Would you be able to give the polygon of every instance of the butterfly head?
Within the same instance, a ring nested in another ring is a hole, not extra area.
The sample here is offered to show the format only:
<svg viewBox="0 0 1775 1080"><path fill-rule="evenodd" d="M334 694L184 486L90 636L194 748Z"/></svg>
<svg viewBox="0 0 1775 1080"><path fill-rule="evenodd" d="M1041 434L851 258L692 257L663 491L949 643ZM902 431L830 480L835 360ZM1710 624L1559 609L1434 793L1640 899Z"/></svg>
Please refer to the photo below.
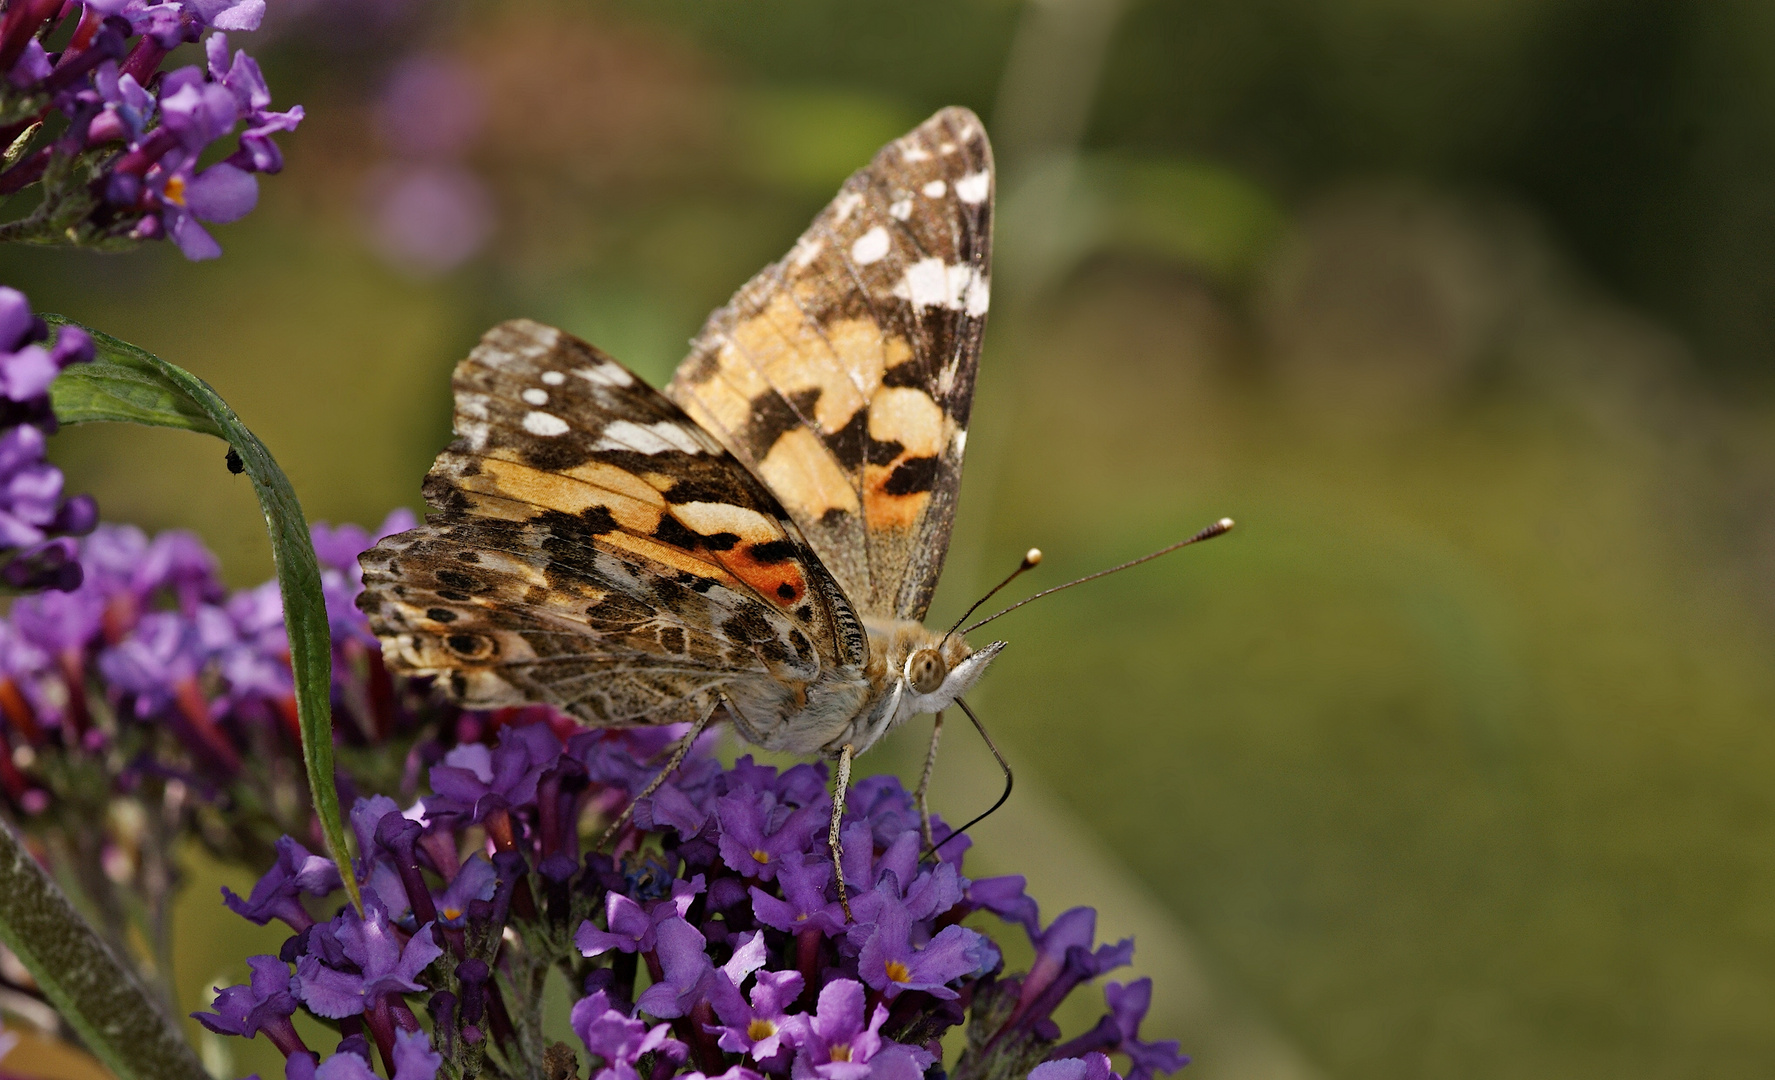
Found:
<svg viewBox="0 0 1775 1080"><path fill-rule="evenodd" d="M902 711L909 715L934 713L950 707L956 698L970 690L1006 643L997 641L976 652L959 635L943 640L935 640L910 652L903 663L900 678L902 685Z"/></svg>

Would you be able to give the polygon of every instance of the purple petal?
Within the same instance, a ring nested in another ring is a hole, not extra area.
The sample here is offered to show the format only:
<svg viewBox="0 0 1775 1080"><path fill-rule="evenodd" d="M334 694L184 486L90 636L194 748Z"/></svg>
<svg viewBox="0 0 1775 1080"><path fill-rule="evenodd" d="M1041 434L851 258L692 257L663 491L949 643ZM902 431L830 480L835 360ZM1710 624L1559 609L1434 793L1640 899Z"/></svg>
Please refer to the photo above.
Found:
<svg viewBox="0 0 1775 1080"><path fill-rule="evenodd" d="M60 370L49 350L37 345L30 345L0 359L0 394L15 401L24 401L44 395Z"/></svg>
<svg viewBox="0 0 1775 1080"><path fill-rule="evenodd" d="M188 210L201 220L218 223L228 223L238 220L254 208L258 195L258 183L253 175L223 161L212 166L196 176L186 187L185 197Z"/></svg>
<svg viewBox="0 0 1775 1080"><path fill-rule="evenodd" d="M400 1031L396 1033L396 1040L393 1055L395 1066L393 1080L434 1080L443 1060L441 1055L432 1049L430 1039L423 1031L410 1032Z"/></svg>
<svg viewBox="0 0 1775 1080"><path fill-rule="evenodd" d="M0 286L0 352L11 351L20 347L35 326L35 320L26 297L23 293L12 287Z"/></svg>
<svg viewBox="0 0 1775 1080"><path fill-rule="evenodd" d="M187 9L203 23L221 30L252 31L259 28L265 12L265 0L184 0Z"/></svg>
<svg viewBox="0 0 1775 1080"><path fill-rule="evenodd" d="M162 217L169 233L186 258L192 261L200 261L220 257L221 247L190 214L169 209Z"/></svg>
<svg viewBox="0 0 1775 1080"><path fill-rule="evenodd" d="M343 1052L335 1054L317 1068L314 1073L314 1080L377 1080L375 1074L364 1059L351 1052Z"/></svg>

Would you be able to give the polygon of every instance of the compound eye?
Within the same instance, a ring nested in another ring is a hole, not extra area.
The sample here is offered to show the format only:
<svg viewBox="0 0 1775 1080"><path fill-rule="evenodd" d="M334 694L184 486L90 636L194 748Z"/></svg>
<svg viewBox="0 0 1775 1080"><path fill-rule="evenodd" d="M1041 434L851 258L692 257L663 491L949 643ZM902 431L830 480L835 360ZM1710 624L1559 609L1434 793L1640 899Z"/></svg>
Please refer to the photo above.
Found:
<svg viewBox="0 0 1775 1080"><path fill-rule="evenodd" d="M947 666L941 655L935 649L920 649L911 656L908 666L909 679L914 689L921 694L931 694L941 687L947 675Z"/></svg>

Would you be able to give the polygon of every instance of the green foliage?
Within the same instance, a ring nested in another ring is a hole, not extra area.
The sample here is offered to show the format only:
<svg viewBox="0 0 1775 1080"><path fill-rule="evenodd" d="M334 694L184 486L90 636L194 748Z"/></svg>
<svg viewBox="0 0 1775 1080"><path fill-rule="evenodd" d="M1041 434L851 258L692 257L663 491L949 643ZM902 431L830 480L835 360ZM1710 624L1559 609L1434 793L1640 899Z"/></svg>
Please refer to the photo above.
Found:
<svg viewBox="0 0 1775 1080"><path fill-rule="evenodd" d="M93 362L67 368L52 387L52 403L58 417L68 424L115 421L179 429L213 435L228 442L254 486L270 537L288 631L305 760L313 803L330 851L340 868L353 902L362 906L350 862L334 779L332 730L330 717L331 643L319 569L305 518L287 478L263 444L206 382L136 347L89 328L97 353ZM68 320L51 316L52 324L67 324Z"/></svg>

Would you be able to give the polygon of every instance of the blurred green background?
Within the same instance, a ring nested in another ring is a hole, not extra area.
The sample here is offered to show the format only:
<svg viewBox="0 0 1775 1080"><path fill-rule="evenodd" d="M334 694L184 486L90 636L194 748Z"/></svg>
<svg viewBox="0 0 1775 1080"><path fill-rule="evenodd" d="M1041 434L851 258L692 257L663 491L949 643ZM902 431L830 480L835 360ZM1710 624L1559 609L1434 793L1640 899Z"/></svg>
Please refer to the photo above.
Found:
<svg viewBox="0 0 1775 1080"><path fill-rule="evenodd" d="M1100 568L1232 515L1231 537L1035 606L993 627L1012 643L974 702L1005 744L1194 935L1206 968L1328 1077L1763 1077L1775 1059L1775 260L1775 8L1742 0L894 0L657 0L597 3L277 0L256 44L278 100L310 111L255 214L218 232L226 257L192 266L163 246L126 255L0 251L0 276L34 301L144 346L210 379L279 455L313 518L371 523L407 504L448 430L448 371L489 324L519 314L560 324L663 382L708 310L789 243L852 168L940 105L967 104L987 119L1001 163L995 295L955 544L933 620L955 613L1034 544L1049 555L1030 588ZM108 518L201 531L241 585L270 573L251 493L213 443L175 433L78 428L53 444L76 489L95 492ZM441 256L389 225L389 190L420 167L454 176L477 243ZM404 143L389 90L418 61L466 86L463 129L445 151ZM199 914L185 982L245 975ZM206 876L196 910L225 919Z"/></svg>

